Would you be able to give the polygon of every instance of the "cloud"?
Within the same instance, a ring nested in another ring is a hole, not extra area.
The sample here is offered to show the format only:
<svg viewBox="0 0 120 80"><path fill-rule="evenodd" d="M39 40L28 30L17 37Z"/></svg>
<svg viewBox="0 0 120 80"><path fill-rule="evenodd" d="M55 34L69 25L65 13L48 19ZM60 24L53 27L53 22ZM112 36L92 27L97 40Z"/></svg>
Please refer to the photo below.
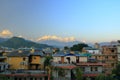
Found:
<svg viewBox="0 0 120 80"><path fill-rule="evenodd" d="M2 37L11 37L13 33L10 31L6 29L2 31L1 30L0 35Z"/></svg>
<svg viewBox="0 0 120 80"><path fill-rule="evenodd" d="M21 38L25 38L21 35L17 36L17 37Z"/></svg>
<svg viewBox="0 0 120 80"><path fill-rule="evenodd" d="M52 35L54 36L46 35L48 36L43 36L37 39L37 41L48 40L56 40L60 41L65 42L75 41L75 38L73 37L62 37L56 36Z"/></svg>

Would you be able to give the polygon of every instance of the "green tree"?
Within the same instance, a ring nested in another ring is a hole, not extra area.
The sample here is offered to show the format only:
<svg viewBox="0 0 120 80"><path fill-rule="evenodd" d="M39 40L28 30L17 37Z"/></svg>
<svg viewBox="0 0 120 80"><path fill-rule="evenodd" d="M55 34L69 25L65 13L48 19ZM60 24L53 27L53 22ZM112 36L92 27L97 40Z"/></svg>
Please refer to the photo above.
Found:
<svg viewBox="0 0 120 80"><path fill-rule="evenodd" d="M52 56L46 56L45 58L44 65L44 69L46 69L49 75L48 78L49 76L48 80L53 80L52 72L52 68L51 61L53 58Z"/></svg>
<svg viewBox="0 0 120 80"><path fill-rule="evenodd" d="M70 47L66 46L65 45L64 50L69 50L69 48Z"/></svg>
<svg viewBox="0 0 120 80"><path fill-rule="evenodd" d="M116 76L120 76L120 61L116 66L115 70L114 68L112 72L112 73L116 75Z"/></svg>
<svg viewBox="0 0 120 80"><path fill-rule="evenodd" d="M114 74L111 74L106 76L106 80L118 80L114 78Z"/></svg>
<svg viewBox="0 0 120 80"><path fill-rule="evenodd" d="M101 75L97 76L95 80L116 80L113 76L115 75L111 74L106 76L105 74L99 74Z"/></svg>
<svg viewBox="0 0 120 80"><path fill-rule="evenodd" d="M106 78L104 74L99 74L101 75L97 76L95 80L106 80Z"/></svg>
<svg viewBox="0 0 120 80"><path fill-rule="evenodd" d="M79 68L74 69L76 70L76 80L83 80L83 76L82 78L83 73L81 69Z"/></svg>
<svg viewBox="0 0 120 80"><path fill-rule="evenodd" d="M115 69L113 69L112 74L113 75L117 77L118 79L115 80L120 80L120 62L117 63L119 64L117 64Z"/></svg>
<svg viewBox="0 0 120 80"><path fill-rule="evenodd" d="M48 66L51 66L51 60L54 58L51 56L46 56L45 59L44 64L44 68Z"/></svg>
<svg viewBox="0 0 120 80"><path fill-rule="evenodd" d="M70 49L73 51L80 51L81 52L83 48L84 47L88 47L88 45L83 43L79 43L81 44L76 44L71 47Z"/></svg>

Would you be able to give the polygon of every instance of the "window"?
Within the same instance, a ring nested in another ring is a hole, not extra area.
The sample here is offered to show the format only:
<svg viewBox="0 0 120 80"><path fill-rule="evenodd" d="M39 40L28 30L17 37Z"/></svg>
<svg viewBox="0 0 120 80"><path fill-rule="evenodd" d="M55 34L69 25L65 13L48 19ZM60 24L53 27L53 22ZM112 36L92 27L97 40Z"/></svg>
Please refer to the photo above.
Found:
<svg viewBox="0 0 120 80"><path fill-rule="evenodd" d="M24 56L23 60L24 62L26 58Z"/></svg>
<svg viewBox="0 0 120 80"><path fill-rule="evenodd" d="M30 80L33 80L33 78L30 78Z"/></svg>
<svg viewBox="0 0 120 80"><path fill-rule="evenodd" d="M36 59L36 57L33 58Z"/></svg>
<svg viewBox="0 0 120 80"><path fill-rule="evenodd" d="M116 65L113 63L111 63L111 67L114 67Z"/></svg>
<svg viewBox="0 0 120 80"><path fill-rule="evenodd" d="M99 68L95 67L95 71L98 71L98 69Z"/></svg>
<svg viewBox="0 0 120 80"><path fill-rule="evenodd" d="M93 71L93 67L91 67L91 71Z"/></svg>
<svg viewBox="0 0 120 80"><path fill-rule="evenodd" d="M14 79L15 80L17 80L16 76Z"/></svg>
<svg viewBox="0 0 120 80"><path fill-rule="evenodd" d="M7 77L8 80L10 80L10 77Z"/></svg>
<svg viewBox="0 0 120 80"><path fill-rule="evenodd" d="M112 50L110 51L114 53L114 50Z"/></svg>
<svg viewBox="0 0 120 80"><path fill-rule="evenodd" d="M113 60L115 57L116 56L112 56Z"/></svg>
<svg viewBox="0 0 120 80"><path fill-rule="evenodd" d="M0 71L3 71L1 69L1 65L0 67Z"/></svg>
<svg viewBox="0 0 120 80"><path fill-rule="evenodd" d="M105 59L108 59L108 56L105 56Z"/></svg>

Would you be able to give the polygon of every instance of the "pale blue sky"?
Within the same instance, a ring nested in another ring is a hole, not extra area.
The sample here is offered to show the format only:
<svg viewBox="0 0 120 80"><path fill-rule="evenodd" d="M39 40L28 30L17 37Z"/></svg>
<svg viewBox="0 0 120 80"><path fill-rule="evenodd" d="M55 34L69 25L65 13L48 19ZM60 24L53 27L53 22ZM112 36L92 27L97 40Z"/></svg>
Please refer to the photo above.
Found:
<svg viewBox="0 0 120 80"><path fill-rule="evenodd" d="M78 40L84 40L88 42L94 42L109 41L116 40L120 39L120 0L0 0L0 32L5 29L7 29L11 31L15 36L21 35L26 37L35 39L42 36L49 35L54 35L62 37L69 37L73 36L74 37Z"/></svg>

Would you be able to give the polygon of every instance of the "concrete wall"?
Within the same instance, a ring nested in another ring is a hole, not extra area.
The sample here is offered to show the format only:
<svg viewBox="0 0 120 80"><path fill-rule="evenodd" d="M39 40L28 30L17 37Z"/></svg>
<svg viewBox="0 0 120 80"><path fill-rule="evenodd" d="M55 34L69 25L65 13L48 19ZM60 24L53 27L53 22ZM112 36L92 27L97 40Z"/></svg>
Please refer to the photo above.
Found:
<svg viewBox="0 0 120 80"><path fill-rule="evenodd" d="M61 57L53 57L53 62L57 62L61 61Z"/></svg>
<svg viewBox="0 0 120 80"><path fill-rule="evenodd" d="M79 57L79 62L87 62L87 57Z"/></svg>
<svg viewBox="0 0 120 80"><path fill-rule="evenodd" d="M10 64L10 69L28 69L28 66L26 65L22 65L22 63L26 61L23 60L24 57L8 57L7 60L8 64ZM26 63L28 63L27 60Z"/></svg>

